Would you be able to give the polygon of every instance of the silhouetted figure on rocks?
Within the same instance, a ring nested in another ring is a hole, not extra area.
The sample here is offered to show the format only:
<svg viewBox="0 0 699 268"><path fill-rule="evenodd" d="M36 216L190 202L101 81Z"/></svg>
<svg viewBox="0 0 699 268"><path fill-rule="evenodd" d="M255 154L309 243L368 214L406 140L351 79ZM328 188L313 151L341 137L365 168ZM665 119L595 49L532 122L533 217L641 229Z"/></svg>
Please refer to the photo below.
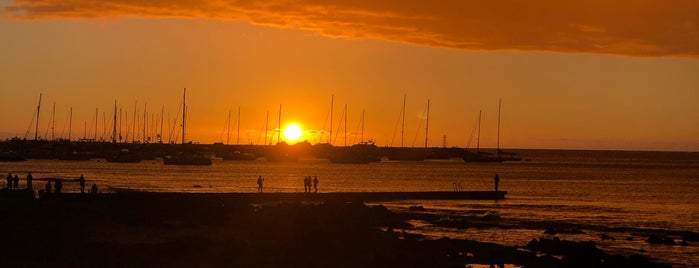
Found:
<svg viewBox="0 0 699 268"><path fill-rule="evenodd" d="M498 191L500 178L499 178L498 174L495 174L494 179L494 183L496 193Z"/></svg>
<svg viewBox="0 0 699 268"><path fill-rule="evenodd" d="M14 175L13 184L13 189L18 190L19 180L20 180L18 175L16 174Z"/></svg>
<svg viewBox="0 0 699 268"><path fill-rule="evenodd" d="M55 191L53 191L57 194L60 194L61 192L62 187L62 183L61 179L56 179L54 186Z"/></svg>
<svg viewBox="0 0 699 268"><path fill-rule="evenodd" d="M52 184L51 186L51 182L49 179L45 185L45 192L46 194L50 194L51 192Z"/></svg>
<svg viewBox="0 0 699 268"><path fill-rule="evenodd" d="M257 180L258 188L258 193L262 193L263 191L263 182L264 180L262 176L260 175Z"/></svg>
<svg viewBox="0 0 699 268"><path fill-rule="evenodd" d="M319 181L318 182L317 176L314 176L313 182L313 186L316 194L318 191L318 190L317 186Z"/></svg>
<svg viewBox="0 0 699 268"><path fill-rule="evenodd" d="M98 192L98 188L96 184L94 182L90 190L91 195L92 194L97 194Z"/></svg>
<svg viewBox="0 0 699 268"><path fill-rule="evenodd" d="M26 178L27 182L27 187L26 185L27 190L32 191L33 191L32 180L33 182L33 177L31 173L32 172L29 172Z"/></svg>
<svg viewBox="0 0 699 268"><path fill-rule="evenodd" d="M8 190L12 189L12 184L13 178L11 173L8 173L7 178L6 176L7 182L7 188Z"/></svg>
<svg viewBox="0 0 699 268"><path fill-rule="evenodd" d="M85 185L85 179L83 175L81 174L79 179L80 189L81 193L84 193Z"/></svg>

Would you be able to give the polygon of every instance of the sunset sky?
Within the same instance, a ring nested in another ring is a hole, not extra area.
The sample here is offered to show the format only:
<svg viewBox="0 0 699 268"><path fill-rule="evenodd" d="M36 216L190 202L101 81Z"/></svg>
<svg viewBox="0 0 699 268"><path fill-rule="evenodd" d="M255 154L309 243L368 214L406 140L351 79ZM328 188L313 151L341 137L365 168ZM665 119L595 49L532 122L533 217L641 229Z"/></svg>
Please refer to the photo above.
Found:
<svg viewBox="0 0 699 268"><path fill-rule="evenodd" d="M24 137L27 129L34 138L32 120L40 94L44 94L38 136L50 136L51 105L56 104L54 135L66 137L70 106L74 108L72 137L84 137L85 128L94 130L95 108L99 109L98 127L101 136L104 118L110 125L115 99L132 124L135 104L141 117L146 102L150 121L165 107L164 135L167 142L181 101L183 88L187 88L189 139L204 143L225 141L229 109L233 111L230 143L236 143L237 110L241 110L241 143L262 144L267 111L269 115L269 130L276 127L280 103L282 107L282 126L295 122L305 129L304 138L316 144L318 131L329 130L330 99L334 96L333 131L337 133L344 107L348 105L348 143L359 142L362 109L366 112L364 137L374 139L379 146L399 146L401 106L406 95L405 146L424 146L425 108L430 99L430 146L442 146L446 134L446 146L475 147L473 130L482 109L481 147L495 147L497 138L498 98L502 98L501 148L548 148L699 151L699 4L696 0L566 1L543 0L515 1L398 1L392 0L358 1L341 0L249 1L218 0L134 1L130 0L0 1L0 138ZM334 145L343 145L344 122Z"/></svg>

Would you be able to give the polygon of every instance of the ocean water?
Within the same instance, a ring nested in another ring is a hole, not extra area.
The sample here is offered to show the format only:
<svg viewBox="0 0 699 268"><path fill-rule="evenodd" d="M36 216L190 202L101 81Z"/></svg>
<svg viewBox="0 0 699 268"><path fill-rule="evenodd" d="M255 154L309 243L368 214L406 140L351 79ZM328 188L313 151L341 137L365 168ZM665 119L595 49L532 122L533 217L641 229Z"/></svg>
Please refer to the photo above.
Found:
<svg viewBox="0 0 699 268"><path fill-rule="evenodd" d="M626 254L644 254L677 267L699 267L699 242L690 241L688 246L652 245L644 242L649 231L672 237L679 243L681 239L679 231L699 232L699 153L535 150L513 150L526 160L518 162L494 163L465 163L459 159L417 162L394 162L388 161L366 165L332 164L325 160L309 159L291 163L275 163L262 160L246 162L216 160L212 166L164 166L161 161L146 161L136 164L109 163L100 159L85 161L32 160L15 163L0 163L0 172L20 173L22 188L27 171L31 171L35 179L54 177L76 179L83 173L89 185L96 183L101 191L107 192L116 189L175 192L255 192L257 176L263 175L265 192L303 192L303 176L319 176L319 192L376 191L452 191L457 184L464 190L493 190L493 176L499 173L501 190L508 191L507 199L498 201L436 201L414 200L381 203L390 209L397 211L408 211L409 206L422 205L426 210L415 213L433 214L449 219L463 217L480 218L486 215L496 215L500 218L497 229L487 225L464 229L435 226L427 222L413 221L414 228L408 231L435 237L463 238L509 245L523 246L533 238L552 237L543 233L544 229L554 226L559 229L575 230L580 232L555 234L562 239L595 241L600 248L613 253ZM79 190L77 182L64 182L64 190L75 192ZM43 182L37 180L34 187L41 188ZM603 234L615 239L601 240Z"/></svg>

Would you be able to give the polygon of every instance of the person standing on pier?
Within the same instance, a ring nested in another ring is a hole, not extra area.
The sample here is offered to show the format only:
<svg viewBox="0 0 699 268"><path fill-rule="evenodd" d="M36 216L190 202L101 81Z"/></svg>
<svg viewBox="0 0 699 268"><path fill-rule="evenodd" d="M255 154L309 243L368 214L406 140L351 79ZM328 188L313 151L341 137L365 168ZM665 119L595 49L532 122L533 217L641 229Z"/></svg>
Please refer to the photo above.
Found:
<svg viewBox="0 0 699 268"><path fill-rule="evenodd" d="M317 186L319 181L318 182L317 176L314 176L313 182L313 186L316 194L318 191L318 190Z"/></svg>
<svg viewBox="0 0 699 268"><path fill-rule="evenodd" d="M263 191L263 182L264 180L262 176L260 175L257 180L258 188L258 193L262 193Z"/></svg>
<svg viewBox="0 0 699 268"><path fill-rule="evenodd" d="M498 174L495 174L494 179L494 183L496 193L498 191L500 178L499 178Z"/></svg>
<svg viewBox="0 0 699 268"><path fill-rule="evenodd" d="M13 183L13 188L14 190L18 190L19 188L18 189L19 181L19 177L16 173L14 176Z"/></svg>
<svg viewBox="0 0 699 268"><path fill-rule="evenodd" d="M31 192L32 191L33 191L32 183L33 179L33 177L31 173L32 172L29 172L26 178L27 182L27 187L26 185L27 190Z"/></svg>
<svg viewBox="0 0 699 268"><path fill-rule="evenodd" d="M80 179L79 177L80 191L82 193L84 193L85 185L85 179L83 175L81 173Z"/></svg>
<svg viewBox="0 0 699 268"><path fill-rule="evenodd" d="M7 178L7 189L10 190L12 189L12 182L13 178L11 173L8 173Z"/></svg>

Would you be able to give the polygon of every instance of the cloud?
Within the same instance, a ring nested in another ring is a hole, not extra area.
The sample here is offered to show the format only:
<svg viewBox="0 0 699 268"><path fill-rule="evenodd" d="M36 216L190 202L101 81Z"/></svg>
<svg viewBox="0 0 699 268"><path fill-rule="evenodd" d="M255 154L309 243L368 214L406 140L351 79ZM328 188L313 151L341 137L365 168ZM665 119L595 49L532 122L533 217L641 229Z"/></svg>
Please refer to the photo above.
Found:
<svg viewBox="0 0 699 268"><path fill-rule="evenodd" d="M25 19L93 18L110 17L171 17L243 20L262 25L299 28L317 32L325 36L356 39L379 39L428 46L470 50L548 51L570 53L594 53L639 56L699 56L699 3L695 0L622 0L618 1L600 0L497 0L493 1L471 0L445 0L435 1L413 0L379 0L367 1L345 0L276 0L264 1L242 0L176 0L172 1L140 0L17 0L5 10L14 18Z"/></svg>

